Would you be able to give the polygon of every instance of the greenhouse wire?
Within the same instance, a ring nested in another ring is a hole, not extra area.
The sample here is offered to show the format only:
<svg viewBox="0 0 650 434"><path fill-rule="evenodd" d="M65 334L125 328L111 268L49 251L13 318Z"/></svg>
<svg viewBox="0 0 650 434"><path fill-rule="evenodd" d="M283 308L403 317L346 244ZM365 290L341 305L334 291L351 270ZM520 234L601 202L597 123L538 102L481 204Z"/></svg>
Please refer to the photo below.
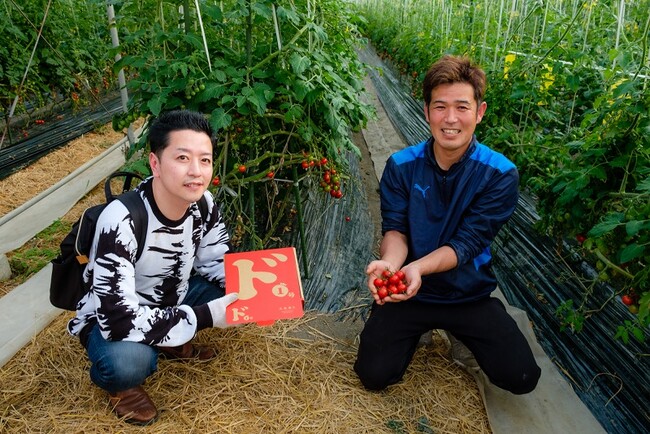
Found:
<svg viewBox="0 0 650 434"><path fill-rule="evenodd" d="M514 214L498 235L492 247L494 259L493 268L500 288L510 303L526 311L534 327L539 343L572 385L580 398L609 433L634 433L647 432L648 421L647 405L650 400L650 379L645 373L650 372L648 357L641 356L648 353L647 345L632 339L626 345L614 338L616 326L634 318L626 307L615 299L615 289L608 285L600 284L592 289L588 297L589 308L597 312L586 320L581 332L562 331L556 310L566 299L578 304L584 298L585 285L596 280L598 272L586 262L565 242L558 247L557 241L537 232L533 227L539 218L535 210L534 200L522 191ZM409 144L415 144L431 136L423 115L423 104L411 97L409 86L368 47L359 51L360 60L368 65L368 73L377 91L378 97L396 128Z"/></svg>
<svg viewBox="0 0 650 434"><path fill-rule="evenodd" d="M35 161L50 152L66 144L70 141L110 121L114 114L121 110L120 100L118 96L84 111L70 111L63 113L64 119L50 121L42 125L38 125L30 129L29 137L0 150L0 180L4 178Z"/></svg>

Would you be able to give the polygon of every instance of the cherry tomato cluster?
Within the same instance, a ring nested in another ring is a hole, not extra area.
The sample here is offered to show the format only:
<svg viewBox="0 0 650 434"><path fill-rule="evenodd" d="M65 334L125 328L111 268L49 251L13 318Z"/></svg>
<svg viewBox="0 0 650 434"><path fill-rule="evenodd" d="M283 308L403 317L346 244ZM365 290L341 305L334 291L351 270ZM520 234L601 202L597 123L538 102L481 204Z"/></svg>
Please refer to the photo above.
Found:
<svg viewBox="0 0 650 434"><path fill-rule="evenodd" d="M373 283L377 291L378 296L382 299L390 295L405 293L407 288L408 284L402 271L398 271L394 273L387 269L382 272L381 277L376 278Z"/></svg>
<svg viewBox="0 0 650 434"><path fill-rule="evenodd" d="M634 314L638 313L639 296L633 288L629 288L631 289L625 294L621 296L622 303L626 305L630 311Z"/></svg>
<svg viewBox="0 0 650 434"><path fill-rule="evenodd" d="M334 198L339 199L343 197L343 193L341 189L341 183L340 178L335 168L324 170L320 184L320 185L324 192L328 193Z"/></svg>

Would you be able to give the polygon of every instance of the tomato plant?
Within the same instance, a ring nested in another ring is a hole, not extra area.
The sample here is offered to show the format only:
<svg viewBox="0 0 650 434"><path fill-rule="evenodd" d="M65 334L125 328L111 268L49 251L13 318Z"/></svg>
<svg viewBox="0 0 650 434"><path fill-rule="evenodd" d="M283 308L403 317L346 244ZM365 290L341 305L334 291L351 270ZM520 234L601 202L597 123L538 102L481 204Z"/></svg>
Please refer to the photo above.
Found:
<svg viewBox="0 0 650 434"><path fill-rule="evenodd" d="M0 111L8 115L11 104L16 100L15 115L31 113L48 106L69 100L78 105L90 101L97 102L100 88L107 90L115 80L110 68L112 57L109 49L111 42L106 21L105 3L97 2L68 2L47 8L40 2L26 2L21 3L9 2L0 11ZM39 37L39 23L45 22Z"/></svg>
<svg viewBox="0 0 650 434"><path fill-rule="evenodd" d="M370 107L358 99L364 71L353 50L357 35L348 21L349 10L333 0L320 2L315 10L308 8L307 1L277 2L267 0L231 1L217 3L201 3L200 11L191 7L190 19L201 13L204 34L193 21L189 29L173 5L162 4L165 21L144 12L141 3L124 2L120 12L128 18L122 24L126 27L122 60L115 65L116 71L122 67L129 77L130 113L154 117L164 110L183 108L206 113L218 134L214 171L220 182L212 187L230 224L235 227L233 242L236 246L244 242L247 248L263 248L276 239L286 221L284 210L296 199L292 189L283 187L320 185L325 172L339 173L337 180L328 182L327 193L333 198L342 198L347 166L347 155L360 153L349 137L349 131L361 128L372 113Z"/></svg>

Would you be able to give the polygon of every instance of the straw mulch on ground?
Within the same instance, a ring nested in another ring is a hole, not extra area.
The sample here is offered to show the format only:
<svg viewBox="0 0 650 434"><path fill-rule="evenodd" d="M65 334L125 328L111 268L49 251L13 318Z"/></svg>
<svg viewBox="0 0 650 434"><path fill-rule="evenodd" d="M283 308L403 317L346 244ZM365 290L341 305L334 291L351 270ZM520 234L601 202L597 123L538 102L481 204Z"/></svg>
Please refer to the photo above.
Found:
<svg viewBox="0 0 650 434"><path fill-rule="evenodd" d="M477 387L468 387L474 380L449 360L447 348L439 342L419 347L403 382L379 393L364 391L352 369L356 351L355 339L327 335L321 324L332 319L323 314L309 313L301 319L279 322L269 327L249 325L222 330L212 329L201 331L195 341L220 348L220 357L209 362L160 360L157 372L146 381L145 387L161 412L156 423L143 428L130 425L117 419L112 413L105 393L91 383L88 374L89 364L79 342L64 331L69 316L66 312L56 320L0 370L0 433L54 432L59 433L102 433L125 432L168 433L417 433L490 433L484 408Z"/></svg>
<svg viewBox="0 0 650 434"><path fill-rule="evenodd" d="M18 207L67 176L85 162L97 156L124 137L124 133L113 131L109 124L95 131L87 133L78 138L73 140L62 147L41 157L34 163L29 165L1 180L0 183L3 199L0 203L0 216L5 214Z"/></svg>
<svg viewBox="0 0 650 434"><path fill-rule="evenodd" d="M38 159L38 160L5 178L0 180L0 191L3 199L0 203L0 216L4 215L28 201L57 183L83 164L99 155L124 137L124 133L114 131L109 123L91 132L87 133ZM60 219L70 224L74 223L85 209L90 206L101 203L105 200L102 184L91 191ZM19 276L5 281L0 281L0 296L4 295L23 282ZM42 240L31 240L26 243L24 248L41 247L39 248L58 247L60 240L53 240L50 246L44 245ZM134 128L140 127L144 121L140 120L134 124ZM11 258L14 252L8 252L7 257ZM61 239L66 234L62 232Z"/></svg>

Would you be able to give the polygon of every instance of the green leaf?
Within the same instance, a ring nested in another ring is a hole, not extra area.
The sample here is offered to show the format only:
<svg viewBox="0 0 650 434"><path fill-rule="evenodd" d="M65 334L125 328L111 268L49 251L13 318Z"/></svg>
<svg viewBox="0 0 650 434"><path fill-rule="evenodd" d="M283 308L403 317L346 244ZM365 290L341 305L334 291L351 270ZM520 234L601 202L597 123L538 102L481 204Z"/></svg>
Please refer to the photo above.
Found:
<svg viewBox="0 0 650 434"><path fill-rule="evenodd" d="M309 58L301 55L297 53L293 53L290 57L289 61L294 72L298 75L303 75L304 71L308 69L311 63Z"/></svg>
<svg viewBox="0 0 650 434"><path fill-rule="evenodd" d="M284 117L285 121L289 123L293 123L297 120L298 120L304 116L304 111L301 105L293 104L285 113Z"/></svg>
<svg viewBox="0 0 650 434"><path fill-rule="evenodd" d="M620 261L623 263L628 262L632 260L642 256L645 252L645 248L636 244L631 244L626 247L620 254Z"/></svg>
<svg viewBox="0 0 650 434"><path fill-rule="evenodd" d="M269 7L262 3L258 2L254 2L253 4L252 2L252 9L255 14L260 15L269 20L272 16L272 11Z"/></svg>
<svg viewBox="0 0 650 434"><path fill-rule="evenodd" d="M597 237L602 235L611 231L618 226L621 225L624 218L624 214L620 213L613 213L607 215L603 221L595 225L587 234L591 237Z"/></svg>
<svg viewBox="0 0 650 434"><path fill-rule="evenodd" d="M210 117L210 123L215 130L217 131L227 127L232 124L232 117L228 114L227 114L223 108L218 108L213 110Z"/></svg>
<svg viewBox="0 0 650 434"><path fill-rule="evenodd" d="M300 80L296 80L293 84L293 86L292 87L298 101L298 102L302 102L305 98L309 91L310 90L308 86L304 81Z"/></svg>
<svg viewBox="0 0 650 434"><path fill-rule="evenodd" d="M645 341L644 331L637 327L635 327L632 329L632 333L637 340L642 343Z"/></svg>
<svg viewBox="0 0 650 434"><path fill-rule="evenodd" d="M617 331L615 335L615 339L620 339L626 344L628 344L629 340L629 335L627 329L623 326L618 326Z"/></svg>
<svg viewBox="0 0 650 434"><path fill-rule="evenodd" d="M606 180L607 178L607 174L605 170L602 166L596 166L591 169L590 174L592 176L600 180Z"/></svg>
<svg viewBox="0 0 650 434"><path fill-rule="evenodd" d="M647 221L630 220L632 221L627 222L625 227L626 229L627 235L632 236L633 236L640 232L641 230L646 229L650 229L650 223Z"/></svg>
<svg viewBox="0 0 650 434"><path fill-rule="evenodd" d="M152 98L152 99L148 101L147 106L151 112L153 116L158 116L160 113L162 109L163 103L162 95L157 95Z"/></svg>
<svg viewBox="0 0 650 434"><path fill-rule="evenodd" d="M643 192L650 192L650 177L647 178L637 184L636 190Z"/></svg>

